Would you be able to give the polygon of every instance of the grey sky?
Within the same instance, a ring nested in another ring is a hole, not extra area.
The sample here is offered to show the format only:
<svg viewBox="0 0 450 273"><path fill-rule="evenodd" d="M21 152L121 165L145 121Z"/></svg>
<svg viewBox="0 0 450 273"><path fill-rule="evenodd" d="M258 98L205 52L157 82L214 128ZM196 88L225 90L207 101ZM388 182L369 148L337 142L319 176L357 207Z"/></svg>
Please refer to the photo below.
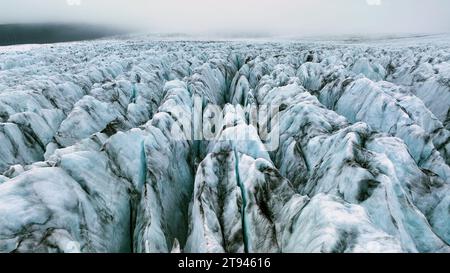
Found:
<svg viewBox="0 0 450 273"><path fill-rule="evenodd" d="M450 0L444 0L127 0L0 0L0 23L39 22L76 22L99 23L136 27L140 26L146 30L157 32L186 32L195 33L218 32L268 32L276 34L331 34L376 33L399 33L450 32Z"/></svg>

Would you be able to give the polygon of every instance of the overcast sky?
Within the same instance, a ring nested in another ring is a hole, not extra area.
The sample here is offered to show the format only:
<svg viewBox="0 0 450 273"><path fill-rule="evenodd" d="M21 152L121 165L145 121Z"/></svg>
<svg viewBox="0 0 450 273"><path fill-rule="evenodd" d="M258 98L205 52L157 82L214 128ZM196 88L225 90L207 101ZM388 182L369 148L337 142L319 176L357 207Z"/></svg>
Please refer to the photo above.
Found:
<svg viewBox="0 0 450 273"><path fill-rule="evenodd" d="M433 33L450 32L450 0L0 0L0 23L43 22L74 22L99 23L131 27L140 26L146 30L154 32L177 32L200 33L223 32L257 32L277 34L294 34L298 35L329 34L395 33Z"/></svg>

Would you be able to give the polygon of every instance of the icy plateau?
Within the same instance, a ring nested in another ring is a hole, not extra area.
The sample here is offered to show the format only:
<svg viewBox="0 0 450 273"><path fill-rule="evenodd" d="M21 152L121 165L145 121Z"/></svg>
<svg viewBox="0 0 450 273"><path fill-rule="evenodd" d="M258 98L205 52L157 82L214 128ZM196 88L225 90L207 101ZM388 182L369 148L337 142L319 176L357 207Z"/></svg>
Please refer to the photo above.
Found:
<svg viewBox="0 0 450 273"><path fill-rule="evenodd" d="M163 41L135 37L128 39L116 39L48 45L18 51L14 50L0 51L0 252L312 252L450 252L450 43L435 41L416 43L374 43L342 44L305 42L195 41ZM223 122L214 129L215 139L175 138L171 129L175 123L194 128L193 110L197 98L201 98L203 120L211 116L206 105L221 106ZM278 133L279 143L273 150L266 150L258 128L249 123L251 106L270 105L280 105L277 124L260 126ZM237 134L246 134L246 140L228 138Z"/></svg>

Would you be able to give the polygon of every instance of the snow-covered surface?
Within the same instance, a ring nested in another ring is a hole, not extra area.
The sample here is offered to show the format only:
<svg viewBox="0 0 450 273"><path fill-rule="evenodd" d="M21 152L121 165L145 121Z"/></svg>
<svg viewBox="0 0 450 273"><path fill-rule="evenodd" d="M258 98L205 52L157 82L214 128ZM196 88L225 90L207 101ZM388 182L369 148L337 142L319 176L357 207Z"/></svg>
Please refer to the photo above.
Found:
<svg viewBox="0 0 450 273"><path fill-rule="evenodd" d="M126 38L39 46L0 47L0 252L394 252L450 252L450 40L447 36L353 41L187 41L140 36ZM215 116L209 105L221 106L224 116L212 139L196 139L187 128L194 128L199 120ZM277 123L255 126L250 122L251 106L278 105ZM279 134L279 145L270 151L265 149L260 128ZM194 119L198 97L203 111Z"/></svg>
<svg viewBox="0 0 450 273"><path fill-rule="evenodd" d="M27 51L45 46L47 46L43 44L26 44L22 45L18 45L4 46L0 46L0 53L5 52L20 52Z"/></svg>

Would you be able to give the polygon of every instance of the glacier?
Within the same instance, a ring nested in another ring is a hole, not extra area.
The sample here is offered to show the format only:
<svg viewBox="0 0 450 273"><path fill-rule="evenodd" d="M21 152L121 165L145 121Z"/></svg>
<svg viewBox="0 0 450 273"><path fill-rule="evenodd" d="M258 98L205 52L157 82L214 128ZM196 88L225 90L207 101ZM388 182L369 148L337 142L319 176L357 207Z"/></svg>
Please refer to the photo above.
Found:
<svg viewBox="0 0 450 273"><path fill-rule="evenodd" d="M0 252L42 252L229 253L390 252L450 252L450 44L447 39L426 41L347 43L289 41L227 41L154 39L146 36L66 43L0 51ZM266 106L276 106L276 111L267 116L254 110Z"/></svg>

